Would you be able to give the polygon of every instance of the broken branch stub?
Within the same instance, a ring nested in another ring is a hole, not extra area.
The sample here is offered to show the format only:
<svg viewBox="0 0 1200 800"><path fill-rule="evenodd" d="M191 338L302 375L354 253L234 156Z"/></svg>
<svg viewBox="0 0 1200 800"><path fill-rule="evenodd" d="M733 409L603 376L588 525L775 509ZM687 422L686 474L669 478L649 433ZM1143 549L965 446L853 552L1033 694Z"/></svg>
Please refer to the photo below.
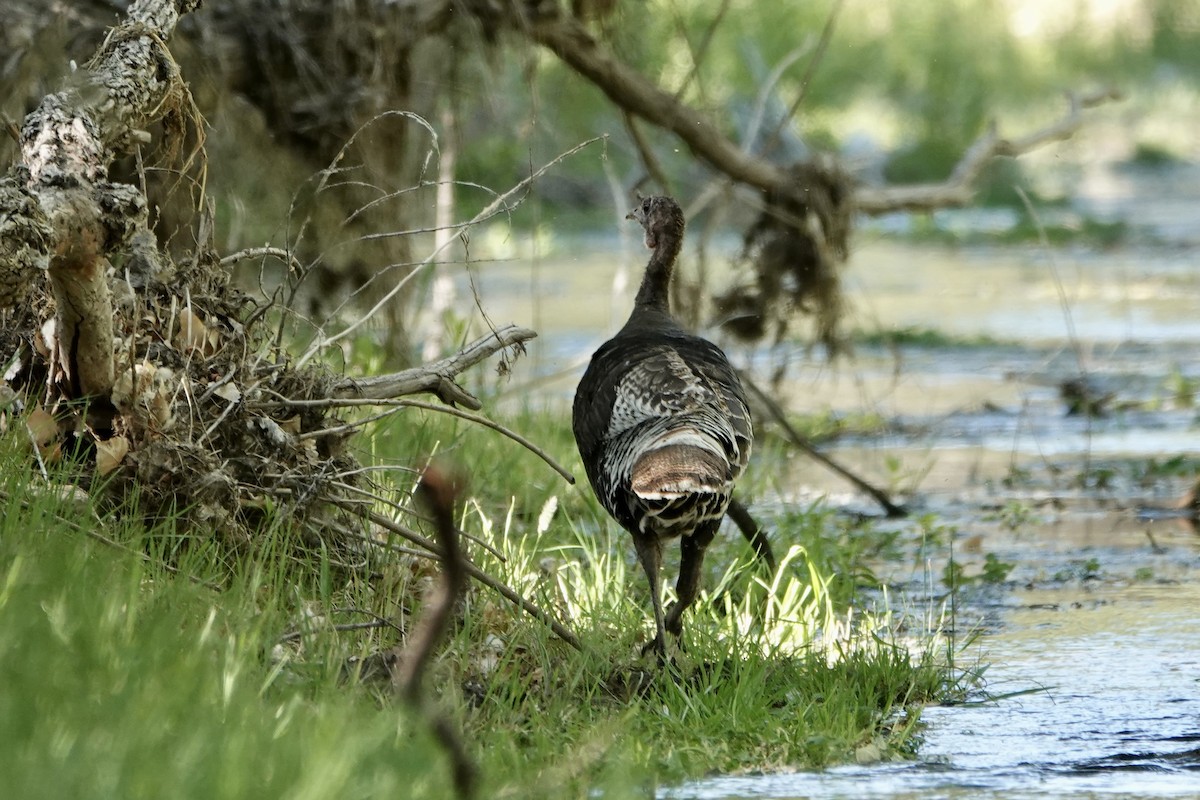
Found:
<svg viewBox="0 0 1200 800"><path fill-rule="evenodd" d="M482 409L482 403L455 382L454 378L460 373L495 353L509 347L523 348L523 343L537 336L535 331L515 325L508 324L476 340L458 352L438 361L392 374L362 378L345 378L335 385L331 393L334 398L377 399L388 399L430 391L449 406L457 404L472 410Z"/></svg>

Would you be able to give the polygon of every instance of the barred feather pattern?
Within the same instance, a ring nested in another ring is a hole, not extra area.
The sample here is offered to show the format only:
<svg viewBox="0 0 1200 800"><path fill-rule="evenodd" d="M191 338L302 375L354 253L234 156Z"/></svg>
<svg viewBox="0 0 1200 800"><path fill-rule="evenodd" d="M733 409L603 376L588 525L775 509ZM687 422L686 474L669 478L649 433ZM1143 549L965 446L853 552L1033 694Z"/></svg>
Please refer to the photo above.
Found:
<svg viewBox="0 0 1200 800"><path fill-rule="evenodd" d="M659 537L686 536L705 523L718 523L725 513L735 481L746 466L751 450L752 428L739 381L718 348L704 340L679 333L670 344L651 347L621 365L626 368L614 377L615 388L595 474L589 474L603 505L628 529Z"/></svg>

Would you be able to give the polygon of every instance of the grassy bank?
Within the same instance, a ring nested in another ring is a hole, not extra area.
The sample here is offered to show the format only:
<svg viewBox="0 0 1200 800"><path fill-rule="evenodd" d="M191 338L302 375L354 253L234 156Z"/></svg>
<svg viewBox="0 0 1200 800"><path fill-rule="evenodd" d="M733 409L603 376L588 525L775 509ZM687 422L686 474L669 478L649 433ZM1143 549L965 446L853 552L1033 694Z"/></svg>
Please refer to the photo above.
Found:
<svg viewBox="0 0 1200 800"><path fill-rule="evenodd" d="M396 698L382 664L399 655L437 565L394 550L356 565L335 564L317 548L303 559L282 524L238 552L194 532L182 543L168 522L150 530L98 516L88 502L49 491L18 436L3 438L0 555L0 768L10 797L450 797L450 771L426 724ZM886 615L851 613L868 578L853 563L858 549L818 510L791 510L780 516L775 542L786 566L773 581L760 573L733 532L710 557L709 592L688 619L687 646L673 669L661 673L636 656L648 626L645 580L629 556L626 538L602 513L587 490L568 486L535 457L491 431L438 416L411 416L379 427L368 441L372 458L441 450L470 468L471 494L461 511L460 527L495 548L467 543L475 562L569 624L585 645L577 652L489 589L473 587L425 685L453 722L480 771L482 797L644 796L647 786L708 773L817 766L844 760L904 756L916 747L920 705L958 692L958 677L945 666L946 645L931 632L900 640ZM563 419L531 412L511 420L581 476ZM411 473L395 472L398 495L412 483Z"/></svg>

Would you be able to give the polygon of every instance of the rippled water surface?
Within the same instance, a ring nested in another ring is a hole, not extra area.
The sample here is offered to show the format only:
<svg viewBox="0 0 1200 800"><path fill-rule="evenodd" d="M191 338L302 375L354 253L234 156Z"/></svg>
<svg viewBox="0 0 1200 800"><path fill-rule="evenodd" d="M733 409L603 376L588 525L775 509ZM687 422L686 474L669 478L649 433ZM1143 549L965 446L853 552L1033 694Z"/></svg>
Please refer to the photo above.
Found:
<svg viewBox="0 0 1200 800"><path fill-rule="evenodd" d="M832 768L823 772L718 778L659 792L663 800L726 800L732 798L865 798L1200 797L1200 589L1194 584L1108 586L1093 592L1075 590L1022 592L1019 606L1003 613L1000 630L984 639L989 689L997 693L1042 690L986 704L926 709L927 736L918 761Z"/></svg>

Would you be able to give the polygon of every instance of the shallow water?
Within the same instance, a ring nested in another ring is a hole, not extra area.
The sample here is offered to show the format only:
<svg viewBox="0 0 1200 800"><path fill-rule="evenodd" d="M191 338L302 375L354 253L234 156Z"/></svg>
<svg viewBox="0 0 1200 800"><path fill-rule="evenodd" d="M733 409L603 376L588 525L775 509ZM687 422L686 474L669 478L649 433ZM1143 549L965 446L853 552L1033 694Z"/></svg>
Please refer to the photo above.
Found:
<svg viewBox="0 0 1200 800"><path fill-rule="evenodd" d="M921 447L898 436L889 443L858 444L830 451L844 462L866 466L886 455L922 454L933 461L913 499L919 512L932 511L952 532L954 557L967 575L980 573L987 553L1015 566L1005 585L964 588L956 622L959 634L972 628L984 634L958 661L964 666L985 665L985 691L997 701L924 710L926 729L917 760L836 767L825 771L713 778L660 791L663 800L731 800L735 798L853 798L1200 797L1200 533L1189 523L1166 514L1140 514L1142 505L1172 503L1185 482L1164 477L1148 488L1139 481L1118 480L1105 491L1077 487L1072 474L1086 455L1109 467L1123 463L1121 456L1102 462L1095 453L1065 452L1051 459L991 450L979 443L948 448L926 435ZM912 557L871 566L893 589L893 607L925 607L944 587L937 583L947 552L935 559ZM812 465L798 466L794 484L834 505L871 511L868 502L836 487L836 480ZM1014 487L995 480L1015 463L1027 470L1025 483ZM1014 522L995 512L1009 502L1019 503L1027 516ZM877 525L913 526L910 520Z"/></svg>
<svg viewBox="0 0 1200 800"><path fill-rule="evenodd" d="M1109 316L1110 341L1088 341L1079 348L1034 337L1020 346L904 348L899 352L864 347L847 366L802 364L790 385L791 406L844 413L867 408L886 419L887 432L843 439L822 449L872 483L899 491L916 512L932 512L954 531L955 558L968 575L978 574L988 553L1016 566L1005 587L965 595L957 626L984 630L971 657L986 665L986 690L991 696L1016 695L986 703L925 709L926 729L917 760L836 767L825 771L713 778L659 791L662 800L732 800L736 798L867 798L1200 797L1200 533L1179 519L1150 521L1138 513L1143 506L1172 506L1188 486L1188 475L1155 475L1146 465L1200 454L1196 408L1167 389L1172 371L1189 378L1200 375L1200 349L1188 341L1197 317L1164 313L1148 337L1124 341L1118 335L1129 315ZM795 472L778 483L781 503L824 501L848 510L879 514L869 501L815 464L797 458ZM1101 419L1066 415L1057 383L1080 372L1081 357L1091 379L1114 398L1110 413ZM876 574L916 601L943 565L915 558L906 564L875 564ZM912 308L935 279L928 274L900 294L898 307ZM1028 518L1007 521L997 511L1014 503ZM986 305L977 321L985 332L995 321ZM1200 284L1187 289L1191 308L1200 308Z"/></svg>
<svg viewBox="0 0 1200 800"><path fill-rule="evenodd" d="M993 693L1039 691L990 703L927 709L922 716L929 726L917 761L836 767L826 771L711 779L659 792L663 800L730 800L734 798L856 798L1200 797L1200 613L1200 588L1193 584L1108 586L1093 591L1072 589L1019 593L1019 606L1003 613L999 629L984 638L980 656L987 664L988 689Z"/></svg>
<svg viewBox="0 0 1200 800"><path fill-rule="evenodd" d="M1174 505L1190 481L1183 475L1146 476L1146 461L1200 454L1194 409L1136 410L1098 420L1065 416L1055 394L1033 388L1008 410L993 408L895 417L893 433L848 440L824 450L852 470L882 483L880 464L889 459L898 466L907 500L917 513L931 512L953 532L954 558L969 576L981 572L987 553L1016 566L1005 586L965 590L956 624L960 632L975 626L984 633L964 658L986 665L985 686L990 696L1016 695L992 702L925 709L927 727L916 761L843 766L816 772L713 778L661 791L663 800L757 798L867 798L1200 797L1200 532L1182 519L1141 509ZM878 515L879 510L815 464L797 461L795 473L780 482L781 501L803 503L819 498L836 507ZM946 554L936 559L912 558L872 565L877 574L917 608L944 587L937 584ZM1150 372L1165 359L1159 351L1139 354ZM1026 516L1014 521L998 513L1011 503ZM1081 478L1102 473L1111 475L1102 485ZM877 525L913 526L913 521L881 522ZM929 372L917 372L916 380L931 380Z"/></svg>

